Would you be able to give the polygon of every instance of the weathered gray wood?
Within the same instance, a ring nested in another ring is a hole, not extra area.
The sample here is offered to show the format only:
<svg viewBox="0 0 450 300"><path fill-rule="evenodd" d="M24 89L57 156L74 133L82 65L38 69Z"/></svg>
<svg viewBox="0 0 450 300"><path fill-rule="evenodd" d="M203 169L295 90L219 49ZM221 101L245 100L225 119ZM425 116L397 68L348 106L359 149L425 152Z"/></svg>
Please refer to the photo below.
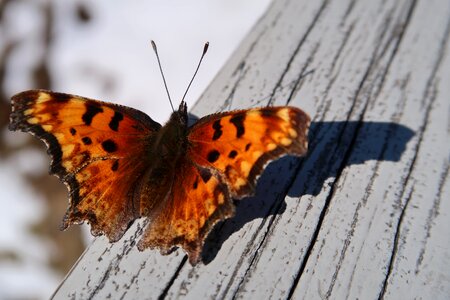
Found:
<svg viewBox="0 0 450 300"><path fill-rule="evenodd" d="M204 253L205 263L191 268L181 250L163 257L156 251L138 252L134 246L142 222L132 227L120 242L111 244L99 237L87 250L55 293L55 298L123 298L127 299L162 298L331 298L448 298L450 294L450 194L449 163L450 59L449 55L450 1L305 1L276 1L243 42L191 111L199 116L218 111L255 106L288 104L303 108L312 118L309 155L303 160L285 158L270 165L260 180L256 197L242 200L238 205L236 217L219 225L209 238Z"/></svg>

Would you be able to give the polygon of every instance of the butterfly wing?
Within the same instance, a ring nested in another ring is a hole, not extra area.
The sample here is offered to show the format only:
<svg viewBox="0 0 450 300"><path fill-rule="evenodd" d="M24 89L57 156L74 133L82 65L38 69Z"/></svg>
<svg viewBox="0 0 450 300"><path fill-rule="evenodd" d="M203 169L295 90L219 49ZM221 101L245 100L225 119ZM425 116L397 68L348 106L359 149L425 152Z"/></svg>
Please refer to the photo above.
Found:
<svg viewBox="0 0 450 300"><path fill-rule="evenodd" d="M306 154L308 145L307 137L310 121L309 116L300 109L293 107L268 107L262 108L215 114L202 119L191 128L188 138L190 145L188 155L196 164L219 171L224 177L233 198L240 198L253 194L258 176L262 173L264 166L273 160L285 155L301 156Z"/></svg>
<svg viewBox="0 0 450 300"><path fill-rule="evenodd" d="M31 90L12 96L12 110L9 129L30 132L45 142L52 159L50 173L55 174L68 186L70 199L69 206L63 221L62 228L85 221L90 222L93 235L105 234L112 242L120 239L132 221L139 216L139 198L135 188L148 163L145 153L146 146L153 135L161 126L145 114L137 110L131 108L84 98L77 96L40 90Z"/></svg>
<svg viewBox="0 0 450 300"><path fill-rule="evenodd" d="M231 217L234 213L234 206L231 201L227 187L219 174L215 174L208 169L196 166L186 159L181 163L175 174L173 187L164 202L164 206L150 216L151 221L138 244L138 249L142 250L146 248L159 248L163 254L169 253L174 246L181 246L188 254L190 263L194 265L200 260L200 256L204 241L212 226L219 220Z"/></svg>

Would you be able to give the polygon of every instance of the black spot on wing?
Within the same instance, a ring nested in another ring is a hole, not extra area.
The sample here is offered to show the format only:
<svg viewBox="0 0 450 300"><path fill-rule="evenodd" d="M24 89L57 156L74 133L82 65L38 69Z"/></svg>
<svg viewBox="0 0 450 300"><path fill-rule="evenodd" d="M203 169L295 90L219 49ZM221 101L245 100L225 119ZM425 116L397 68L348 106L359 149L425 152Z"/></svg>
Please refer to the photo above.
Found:
<svg viewBox="0 0 450 300"><path fill-rule="evenodd" d="M198 185L198 178L197 176L193 184L193 189L197 189Z"/></svg>
<svg viewBox="0 0 450 300"><path fill-rule="evenodd" d="M93 122L92 121L96 114L103 112L103 110L99 105L95 103L89 102L90 103L85 103L86 110L87 111L83 114L82 119L85 125L89 125Z"/></svg>
<svg viewBox="0 0 450 300"><path fill-rule="evenodd" d="M109 126L112 130L117 131L118 131L119 124L123 119L123 114L119 112L116 111L109 124Z"/></svg>
<svg viewBox="0 0 450 300"><path fill-rule="evenodd" d="M230 123L231 123L235 126L237 131L236 136L238 138L240 138L245 132L244 124L243 123L245 119L245 115L243 114L238 114L230 119Z"/></svg>
<svg viewBox="0 0 450 300"><path fill-rule="evenodd" d="M248 151L250 149L251 145L251 143L247 143L249 144L246 144L245 149L245 151Z"/></svg>
<svg viewBox="0 0 450 300"><path fill-rule="evenodd" d="M267 108L263 108L262 110L261 108L261 112L260 110L262 116L265 117L271 117L275 115L275 113L273 109Z"/></svg>
<svg viewBox="0 0 450 300"><path fill-rule="evenodd" d="M228 155L229 158L234 159L237 155L238 154L237 151L233 150L232 149Z"/></svg>
<svg viewBox="0 0 450 300"><path fill-rule="evenodd" d="M199 170L200 174L201 177L204 183L207 183L210 179L212 177L212 173L207 169L203 169L203 168Z"/></svg>
<svg viewBox="0 0 450 300"><path fill-rule="evenodd" d="M111 168L112 171L117 171L119 166L119 161L117 160L115 160L112 165Z"/></svg>
<svg viewBox="0 0 450 300"><path fill-rule="evenodd" d="M215 150L210 151L207 156L207 160L211 163L214 163L219 158L220 154L217 150L213 149Z"/></svg>
<svg viewBox="0 0 450 300"><path fill-rule="evenodd" d="M50 96L57 101L62 102L67 102L73 98L73 96L69 94L59 93L52 93Z"/></svg>
<svg viewBox="0 0 450 300"><path fill-rule="evenodd" d="M222 135L223 133L222 129L222 125L220 123L220 119L214 122L212 127L214 130L213 138L211 139L215 140L219 139Z"/></svg>
<svg viewBox="0 0 450 300"><path fill-rule="evenodd" d="M70 132L73 137L76 133L77 132L76 129L72 128L70 128Z"/></svg>
<svg viewBox="0 0 450 300"><path fill-rule="evenodd" d="M83 137L82 140L82 141L85 145L89 145L93 143L92 142L91 138L87 137Z"/></svg>
<svg viewBox="0 0 450 300"><path fill-rule="evenodd" d="M113 140L109 139L104 141L103 141L101 145L104 150L109 153L117 151L117 145Z"/></svg>

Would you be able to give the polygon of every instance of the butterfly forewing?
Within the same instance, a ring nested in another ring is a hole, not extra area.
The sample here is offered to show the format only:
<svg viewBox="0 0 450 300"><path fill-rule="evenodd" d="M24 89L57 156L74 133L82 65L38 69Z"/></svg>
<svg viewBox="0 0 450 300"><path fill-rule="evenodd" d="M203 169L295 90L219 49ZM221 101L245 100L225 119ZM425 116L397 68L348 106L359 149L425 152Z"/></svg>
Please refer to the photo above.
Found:
<svg viewBox="0 0 450 300"><path fill-rule="evenodd" d="M133 201L133 189L139 177L144 171L147 164L144 153L146 143L151 135L159 129L160 125L141 112L131 108L89 99L77 96L40 90L31 90L13 96L10 129L28 131L37 136L45 142L52 159L50 172L56 174L69 188L70 204L62 225L63 229L74 223L80 223L86 220L91 224L92 233L96 235L104 233L112 240L118 240L132 221L138 216L138 209Z"/></svg>
<svg viewBox="0 0 450 300"><path fill-rule="evenodd" d="M265 165L272 160L287 154L299 156L304 155L307 150L307 135L310 119L304 112L297 108L291 107L267 107L265 108L222 113L209 116L202 119L191 128L188 138L190 143L189 155L197 164L220 171L225 179L233 197L240 198L253 193L257 177L261 174Z"/></svg>

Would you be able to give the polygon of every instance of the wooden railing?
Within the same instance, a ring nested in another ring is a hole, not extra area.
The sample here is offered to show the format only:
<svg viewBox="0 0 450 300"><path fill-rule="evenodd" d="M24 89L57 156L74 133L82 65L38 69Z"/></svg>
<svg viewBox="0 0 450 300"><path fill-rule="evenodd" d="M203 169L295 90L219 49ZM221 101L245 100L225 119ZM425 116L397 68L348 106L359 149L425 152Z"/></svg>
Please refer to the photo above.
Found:
<svg viewBox="0 0 450 300"><path fill-rule="evenodd" d="M352 1L322 1L275 1L238 48L190 112L200 117L218 111L269 105L290 105L302 108L312 116L309 154L303 159L287 157L270 164L259 181L256 196L238 201L236 216L218 225L208 237L203 254L203 262L192 268L181 249L165 257L155 250L138 251L135 246L142 229L137 222L118 243L111 244L104 238L97 238L81 257L55 293L54 299L142 299L165 298L211 299L224 298L263 299L373 298L408 299L442 299L450 296L450 182L449 178L450 48L450 1Z"/></svg>

